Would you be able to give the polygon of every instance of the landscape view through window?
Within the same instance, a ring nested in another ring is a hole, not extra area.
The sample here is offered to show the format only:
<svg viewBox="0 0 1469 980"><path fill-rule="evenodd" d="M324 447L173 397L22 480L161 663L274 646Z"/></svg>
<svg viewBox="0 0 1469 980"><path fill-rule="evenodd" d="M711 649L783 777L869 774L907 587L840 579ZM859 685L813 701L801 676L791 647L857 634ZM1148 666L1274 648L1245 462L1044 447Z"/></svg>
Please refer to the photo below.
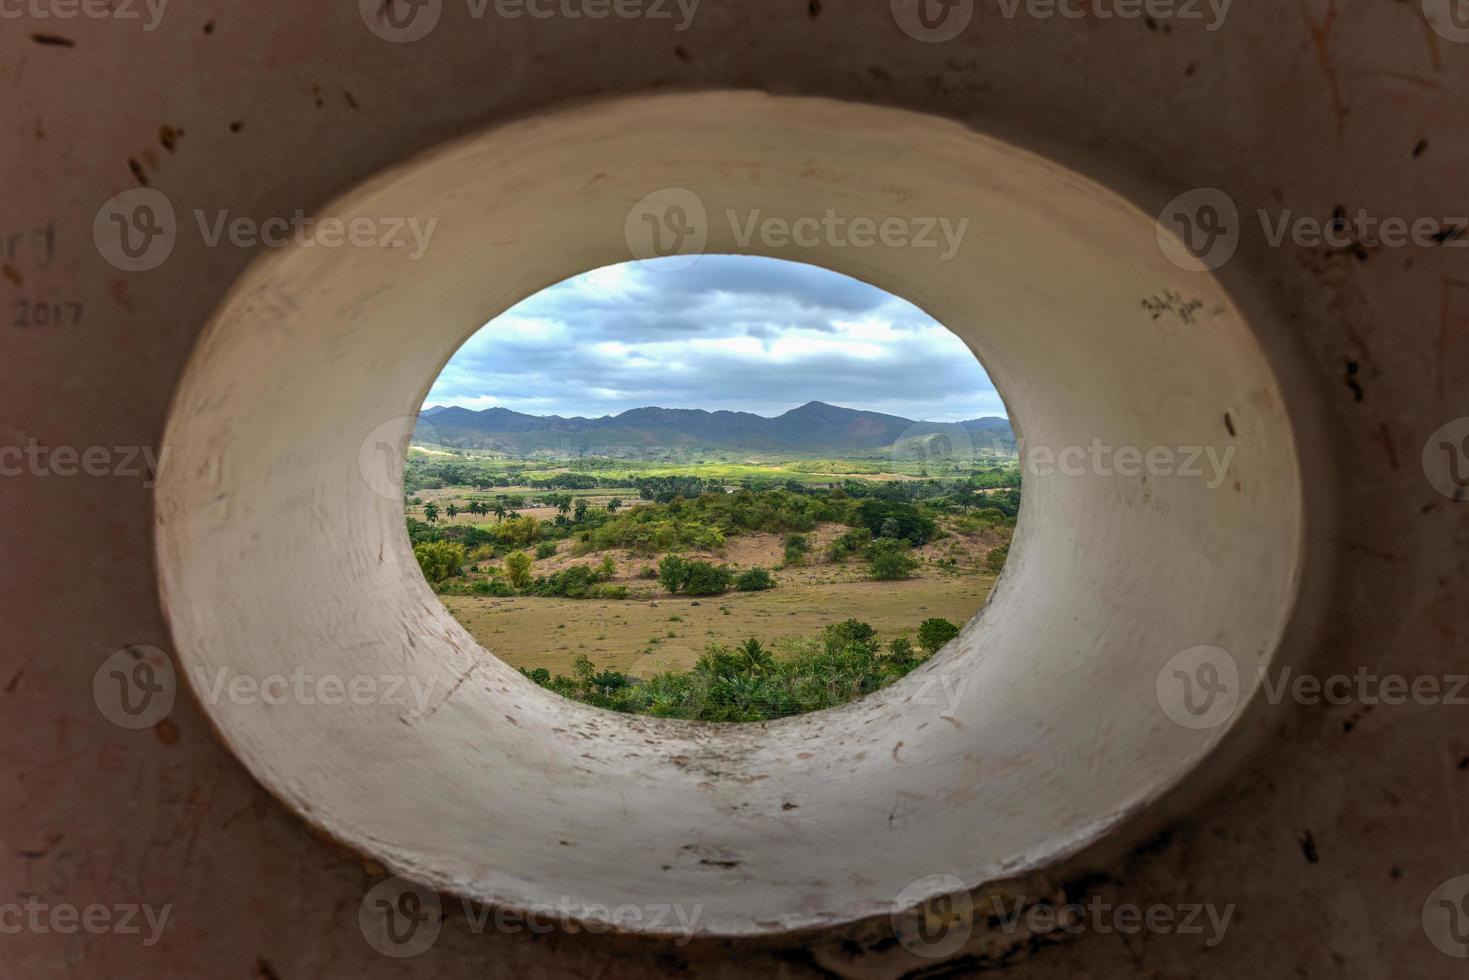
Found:
<svg viewBox="0 0 1469 980"><path fill-rule="evenodd" d="M405 465L407 531L424 574L448 609L484 647L553 692L611 710L704 721L759 721L841 704L886 686L937 653L983 605L1005 561L1021 499L1016 440L997 391L963 342L910 303L872 286L817 267L748 256L703 256L691 266L654 259L597 269L550 287L489 322L454 355L426 398Z"/></svg>

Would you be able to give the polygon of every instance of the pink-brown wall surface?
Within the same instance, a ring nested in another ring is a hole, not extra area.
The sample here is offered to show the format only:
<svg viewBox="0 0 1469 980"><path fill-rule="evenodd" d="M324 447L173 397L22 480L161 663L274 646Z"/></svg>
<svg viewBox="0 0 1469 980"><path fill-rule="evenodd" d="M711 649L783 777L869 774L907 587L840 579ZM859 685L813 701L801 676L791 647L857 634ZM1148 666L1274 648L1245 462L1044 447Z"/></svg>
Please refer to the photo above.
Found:
<svg viewBox="0 0 1469 980"><path fill-rule="evenodd" d="M1433 924L1440 915L1469 935L1469 914L1448 882L1469 873L1469 702L1453 678L1469 673L1469 507L1436 463L1436 434L1469 414L1469 268L1451 228L1469 222L1469 132L1461 125L1469 78L1469 37L1434 4L1302 0L1232 5L1222 20L1098 15L1041 17L976 0L968 24L948 41L915 40L904 3L771 0L667 5L668 18L478 17L446 0L436 29L410 44L385 40L355 3L312 0L134 6L138 16L61 16L65 3L34 1L0 33L0 447L106 447L108 474L87 476L1 454L0 566L0 977L793 977L960 977L994 969L1022 978L1461 977L1466 965ZM135 730L111 722L92 692L99 666L122 647L174 648L155 573L155 503L143 448L157 453L174 394L203 327L257 251L184 242L147 274L120 269L99 251L93 224L106 201L136 186L160 189L185 213L199 207L257 217L309 211L389 166L483 127L609 96L735 88L878 104L941 116L1045 155L1151 208L1197 187L1221 187L1239 204L1247 232L1229 274L1270 305L1285 328L1260 340L1304 367L1280 383L1322 418L1305 509L1322 515L1321 629L1290 661L1307 674L1438 679L1441 697L1289 704L1220 790L1131 853L1035 886L1144 906L1234 906L1223 941L1166 930L982 937L944 961L913 956L876 922L760 939L663 940L623 935L478 929L453 900L433 948L411 958L384 957L363 938L358 909L384 869L318 834L252 779L184 690L161 722ZM1330 217L1338 211L1439 222L1442 244L1269 245L1256 212ZM52 917L54 909L99 907L93 929Z"/></svg>

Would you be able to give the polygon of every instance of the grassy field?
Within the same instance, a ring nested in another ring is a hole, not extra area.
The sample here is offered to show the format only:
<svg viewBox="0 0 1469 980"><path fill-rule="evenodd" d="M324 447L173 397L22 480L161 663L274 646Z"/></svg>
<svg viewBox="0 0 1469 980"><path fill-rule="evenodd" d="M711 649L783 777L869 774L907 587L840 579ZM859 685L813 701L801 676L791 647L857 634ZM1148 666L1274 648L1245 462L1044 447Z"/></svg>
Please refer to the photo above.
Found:
<svg viewBox="0 0 1469 980"><path fill-rule="evenodd" d="M1000 539L994 534L951 534L916 551L922 563L916 578L888 583L866 580L863 562L829 563L818 555L845 527L825 524L810 535L814 556L806 563L775 571L778 587L764 592L734 593L699 599L665 594L655 582L639 578L637 573L657 560L609 550L618 570L611 582L628 586L634 598L612 601L521 596L512 597L442 596L445 606L482 646L513 666L568 674L576 657L585 655L598 664L640 676L691 665L709 643L732 644L754 637L766 643L819 633L824 626L854 617L869 623L886 639L912 632L922 620L937 616L962 625L983 606L996 578L984 558ZM756 534L731 538L720 553L689 553L740 568L779 566L783 542L780 535ZM538 576L602 558L602 553L575 559L566 541L556 556L534 562Z"/></svg>
<svg viewBox="0 0 1469 980"><path fill-rule="evenodd" d="M941 616L961 625L980 610L994 582L993 574L913 579L901 582L854 581L780 587L765 592L729 594L711 598L664 597L650 600L603 601L524 597L506 598L443 596L445 605L483 647L513 666L569 674L576 656L586 655L601 668L612 668L643 677L668 669L690 667L708 643L735 644L753 636L767 643L818 633L824 626L856 616L873 626L884 639L911 633L922 619Z"/></svg>
<svg viewBox="0 0 1469 980"><path fill-rule="evenodd" d="M1012 465L1015 456L988 452L961 461L879 451L843 458L774 454L703 451L696 454L669 452L662 458L655 451L635 460L610 457L585 457L573 460L553 458L513 458L487 451L447 451L413 446L409 453L409 469L420 463L460 462L476 471L495 476L516 476L529 482L558 474L583 473L611 479L665 476L691 476L734 484L752 480L787 481L824 485L850 478L878 481L901 479L952 478L976 467Z"/></svg>
<svg viewBox="0 0 1469 980"><path fill-rule="evenodd" d="M812 710L786 696L811 681L839 703L876 683L887 683L917 663L902 651L927 619L963 625L987 602L1014 529L1019 477L1013 456L969 461L905 459L879 455L834 459L715 453L558 459L412 451L405 474L405 515L425 569L448 610L486 650L518 669L549 672L538 681L566 695L610 708L719 720L755 720L775 711ZM700 597L667 592L653 570L669 554L727 578ZM753 655L729 653L753 639L788 666L796 686L768 695L773 669ZM776 585L759 591L720 591L750 568L771 571ZM854 619L876 629L877 637L834 643L824 629ZM504 520L467 511L471 501L510 509ZM878 555L895 549L905 567L879 570ZM457 550L458 559L439 565L433 548ZM813 642L828 651L812 659Z"/></svg>

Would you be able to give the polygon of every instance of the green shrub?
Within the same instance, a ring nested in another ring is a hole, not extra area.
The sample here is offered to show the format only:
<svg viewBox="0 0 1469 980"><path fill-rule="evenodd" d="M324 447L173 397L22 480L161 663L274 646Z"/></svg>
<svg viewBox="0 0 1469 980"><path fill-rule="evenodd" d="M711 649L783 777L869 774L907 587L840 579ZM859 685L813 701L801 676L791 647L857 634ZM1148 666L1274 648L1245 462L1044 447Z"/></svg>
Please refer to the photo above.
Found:
<svg viewBox="0 0 1469 980"><path fill-rule="evenodd" d="M639 579L650 580L658 579L659 575L658 570L652 566L645 566L639 571L638 575Z"/></svg>
<svg viewBox="0 0 1469 980"><path fill-rule="evenodd" d="M788 566L800 563L809 551L809 542L805 536L797 533L788 535L784 544L784 561Z"/></svg>
<svg viewBox="0 0 1469 980"><path fill-rule="evenodd" d="M728 591L731 583L732 575L728 568L701 561L687 562L687 573L684 585L685 593L691 596L705 596L718 595Z"/></svg>
<svg viewBox="0 0 1469 980"><path fill-rule="evenodd" d="M869 575L873 580L888 581L908 579L920 563L910 555L911 548L906 540L894 538L879 538L873 542L869 552Z"/></svg>
<svg viewBox="0 0 1469 980"><path fill-rule="evenodd" d="M951 640L958 635L960 631L958 626L948 620L940 618L931 618L926 620L920 625L917 636L919 645L930 655L935 653Z"/></svg>
<svg viewBox="0 0 1469 980"><path fill-rule="evenodd" d="M876 630L868 624L855 619L849 619L840 623L827 626L823 633L823 639L826 649L830 652L837 652L851 646L870 646L876 638Z"/></svg>
<svg viewBox="0 0 1469 980"><path fill-rule="evenodd" d="M432 583L438 583L460 574L465 558L465 548L460 544L443 541L422 542L414 546L414 554L427 580Z"/></svg>
<svg viewBox="0 0 1469 980"><path fill-rule="evenodd" d="M767 590L774 587L775 583L769 572L765 568L755 567L742 572L734 579L734 585L737 590L747 592Z"/></svg>
<svg viewBox="0 0 1469 980"><path fill-rule="evenodd" d="M864 527L853 529L843 533L828 546L827 554L829 561L840 562L851 556L859 554L865 554L872 544L873 535L869 529Z"/></svg>
<svg viewBox="0 0 1469 980"><path fill-rule="evenodd" d="M523 548L534 542L540 537L541 531L540 523L530 516L516 516L505 520L493 527L496 540L503 545L513 548Z"/></svg>
<svg viewBox="0 0 1469 980"><path fill-rule="evenodd" d="M525 589L530 583L531 557L523 551L516 551L506 556L504 563L506 575L511 586L517 589Z"/></svg>
<svg viewBox="0 0 1469 980"><path fill-rule="evenodd" d="M908 656L894 656L893 649L904 650L903 644L893 643L886 653L880 650L869 625L852 621L829 628L826 642L813 638L783 641L783 652L778 655L753 638L733 648L710 644L691 670L664 672L642 681L617 670L600 670L586 657L578 657L571 676L550 676L544 669L526 673L533 681L557 693L610 710L714 722L754 721L777 718L838 705L884 687L907 673L920 661L907 644Z"/></svg>
<svg viewBox="0 0 1469 980"><path fill-rule="evenodd" d="M588 593L591 598L615 600L627 599L629 595L629 590L627 586L617 585L609 585L604 583L593 586Z"/></svg>
<svg viewBox="0 0 1469 980"><path fill-rule="evenodd" d="M859 521L876 537L902 539L915 546L924 544L932 537L936 529L936 523L916 506L907 502L873 499L866 499L859 506Z"/></svg>
<svg viewBox="0 0 1469 980"><path fill-rule="evenodd" d="M676 594L679 588L686 583L688 572L688 564L686 560L676 555L666 555L659 563L657 573L658 580L665 590L672 594Z"/></svg>
<svg viewBox="0 0 1469 980"><path fill-rule="evenodd" d="M1009 544L1007 543L989 551L987 558L987 562L990 569L995 572L1001 571L1008 557Z"/></svg>
<svg viewBox="0 0 1469 980"><path fill-rule="evenodd" d="M535 551L535 559L544 559L552 557L557 553L557 545L553 542L547 541L538 544Z"/></svg>
<svg viewBox="0 0 1469 980"><path fill-rule="evenodd" d="M588 565L573 565L544 578L536 580L533 590L536 595L548 597L587 598L597 581L595 573Z"/></svg>
<svg viewBox="0 0 1469 980"><path fill-rule="evenodd" d="M509 597L515 595L515 590L506 583L497 579L480 579L473 582L470 587L471 592L477 595L500 597Z"/></svg>
<svg viewBox="0 0 1469 980"><path fill-rule="evenodd" d="M896 669L909 669L919 663L921 659L910 640L906 636L894 638L889 643L885 659L890 666Z"/></svg>

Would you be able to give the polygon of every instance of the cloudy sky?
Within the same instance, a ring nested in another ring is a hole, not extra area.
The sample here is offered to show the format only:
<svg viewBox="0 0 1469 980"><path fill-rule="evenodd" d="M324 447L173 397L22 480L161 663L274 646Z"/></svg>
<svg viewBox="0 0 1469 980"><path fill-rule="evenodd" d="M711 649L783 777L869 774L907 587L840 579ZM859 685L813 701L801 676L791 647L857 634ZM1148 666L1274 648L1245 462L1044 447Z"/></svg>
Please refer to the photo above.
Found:
<svg viewBox="0 0 1469 980"><path fill-rule="evenodd" d="M950 421L1007 413L986 373L959 339L911 304L875 287L818 267L758 257L709 255L684 268L659 268L680 259L625 263L588 272L541 291L486 324L450 359L424 405L458 405L473 409L501 406L529 414L595 417L644 406L744 411L772 416L812 400L927 420Z"/></svg>

